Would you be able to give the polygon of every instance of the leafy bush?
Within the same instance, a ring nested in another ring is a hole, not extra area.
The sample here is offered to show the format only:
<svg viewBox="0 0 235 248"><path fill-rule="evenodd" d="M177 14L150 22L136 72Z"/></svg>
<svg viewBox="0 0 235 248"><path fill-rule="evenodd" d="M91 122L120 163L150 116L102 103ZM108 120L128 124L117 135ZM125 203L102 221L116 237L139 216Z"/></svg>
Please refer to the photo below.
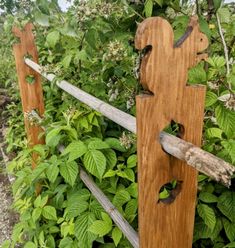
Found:
<svg viewBox="0 0 235 248"><path fill-rule="evenodd" d="M130 223L137 229L136 145L134 136L124 132L121 128L59 90L53 83L43 82L46 110L43 125L47 126L46 137L46 144L36 146L32 149L27 149L22 141L22 132L18 135L17 130L23 128L23 123L19 121L19 116L11 105L9 109L12 113L8 135L9 150L21 150L9 166L9 172L16 174L16 180L13 186L14 207L20 214L20 221L14 228L11 247L20 242L26 247L116 247L131 247L120 231L79 179L79 165L84 166L107 196ZM35 8L34 3L24 5L13 18L9 17L5 23L6 33L11 30L12 25L22 25L29 20L34 21L40 61L45 71L57 73L58 77L65 79L94 95L131 114L135 114L134 96L142 90L137 81L140 54L135 51L133 44L136 24L142 20L143 16L159 15L168 19L173 24L176 41L183 33L193 8L189 2L180 5L178 1L160 1L146 0L145 4L131 1L76 1L65 14L60 11L55 1L37 0ZM235 84L234 45L235 25L234 4L220 6L216 0L212 7L205 0L199 4L197 11L202 31L206 33L211 43L209 50L209 59L189 71L189 84L202 83L207 86L203 148L231 163L235 161L235 105L234 90ZM228 189L211 181L205 175L199 175L197 212L195 222L194 247L232 247L235 241L234 196L234 184ZM225 35L225 41L228 47L229 63L229 74L217 23L220 19ZM40 155L37 168L32 172L30 158L33 151ZM59 144L65 144L65 150L61 153L56 149ZM40 194L35 195L38 185L41 185Z"/></svg>

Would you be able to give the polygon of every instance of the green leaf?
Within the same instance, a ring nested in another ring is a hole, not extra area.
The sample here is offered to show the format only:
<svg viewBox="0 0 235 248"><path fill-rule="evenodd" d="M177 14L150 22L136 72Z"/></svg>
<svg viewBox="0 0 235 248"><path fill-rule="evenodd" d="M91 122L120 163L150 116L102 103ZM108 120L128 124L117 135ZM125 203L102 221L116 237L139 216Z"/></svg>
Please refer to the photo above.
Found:
<svg viewBox="0 0 235 248"><path fill-rule="evenodd" d="M225 218L223 218L223 224L225 231L226 234L230 242L234 241L235 239L235 223L231 223L230 221Z"/></svg>
<svg viewBox="0 0 235 248"><path fill-rule="evenodd" d="M231 140L223 141L221 143L222 145L225 149L228 154L231 158L232 163L234 163L235 161L235 140L233 139L229 139Z"/></svg>
<svg viewBox="0 0 235 248"><path fill-rule="evenodd" d="M85 168L93 175L101 179L105 171L106 167L106 159L102 152L95 150L89 150L85 155L83 160Z"/></svg>
<svg viewBox="0 0 235 248"><path fill-rule="evenodd" d="M113 204L116 206L121 206L128 202L128 200L129 202L131 198L129 193L126 190L122 189L124 190L119 190L116 194L113 199Z"/></svg>
<svg viewBox="0 0 235 248"><path fill-rule="evenodd" d="M42 209L42 213L43 217L44 217L49 220L57 220L57 218L56 209L52 206L46 206Z"/></svg>
<svg viewBox="0 0 235 248"><path fill-rule="evenodd" d="M163 2L164 0L154 0L154 2L156 2L161 8L163 4Z"/></svg>
<svg viewBox="0 0 235 248"><path fill-rule="evenodd" d="M73 248L73 241L71 237L66 237L62 239L59 244L59 248Z"/></svg>
<svg viewBox="0 0 235 248"><path fill-rule="evenodd" d="M76 202L71 202L65 210L65 215L67 219L70 219L76 217L87 210L89 206L88 202L84 201L74 201Z"/></svg>
<svg viewBox="0 0 235 248"><path fill-rule="evenodd" d="M235 134L235 112L233 111L228 110L228 109L221 105L218 105L215 110L215 114L217 122L220 128L225 132L228 137L233 137Z"/></svg>
<svg viewBox="0 0 235 248"><path fill-rule="evenodd" d="M73 161L72 162L68 162L64 164L60 165L60 173L67 183L68 183L72 186L73 186L77 178L78 172L79 172L77 163Z"/></svg>
<svg viewBox="0 0 235 248"><path fill-rule="evenodd" d="M61 128L56 128L54 129L53 129L49 132L47 133L46 138L46 145L50 146L51 147L56 147L58 144L60 140L61 136L60 134L59 136L60 130L61 132Z"/></svg>
<svg viewBox="0 0 235 248"><path fill-rule="evenodd" d="M126 187L127 192L134 198L137 198L138 192L137 187L137 183L132 183L127 189Z"/></svg>
<svg viewBox="0 0 235 248"><path fill-rule="evenodd" d="M100 139L96 139L91 141L90 141L88 145L88 149L91 150L97 150L104 149L108 149L110 148L108 144Z"/></svg>
<svg viewBox="0 0 235 248"><path fill-rule="evenodd" d="M206 129L206 136L209 138L217 138L222 139L222 135L223 131L221 129L217 128L210 128Z"/></svg>
<svg viewBox="0 0 235 248"><path fill-rule="evenodd" d="M136 167L137 161L137 155L134 154L130 156L127 160L127 167L130 168Z"/></svg>
<svg viewBox="0 0 235 248"><path fill-rule="evenodd" d="M102 152L106 158L107 164L107 166L111 169L113 169L117 162L117 157L115 152L111 149L106 149L102 151Z"/></svg>
<svg viewBox="0 0 235 248"><path fill-rule="evenodd" d="M89 212L84 212L78 217L75 223L75 235L77 239L81 242L81 247L91 247L92 242L96 239L97 235L94 234L88 231L88 230L92 224L96 221L95 215L93 213Z"/></svg>
<svg viewBox="0 0 235 248"><path fill-rule="evenodd" d="M217 13L218 13L221 23L230 23L231 15L229 9L229 8L224 7L219 9L218 9Z"/></svg>
<svg viewBox="0 0 235 248"><path fill-rule="evenodd" d="M42 208L37 207L39 208L35 208L32 213L32 218L35 223L39 218L40 217L42 212Z"/></svg>
<svg viewBox="0 0 235 248"><path fill-rule="evenodd" d="M199 195L199 199L204 202L207 203L214 203L218 201L218 200L217 196L213 195L212 193L206 192L201 192Z"/></svg>
<svg viewBox="0 0 235 248"><path fill-rule="evenodd" d="M197 210L199 215L204 221L207 226L212 230L213 230L216 224L216 217L213 209L207 205L203 204L198 204L197 206Z"/></svg>
<svg viewBox="0 0 235 248"><path fill-rule="evenodd" d="M47 169L46 171L46 175L50 182L54 183L57 178L59 173L59 169L57 164L50 164Z"/></svg>
<svg viewBox="0 0 235 248"><path fill-rule="evenodd" d="M35 15L35 21L40 25L44 27L48 27L50 25L49 22L49 16L46 15L41 13L42 12L36 12Z"/></svg>
<svg viewBox="0 0 235 248"><path fill-rule="evenodd" d="M66 69L68 69L70 65L73 55L71 54L69 54L65 56L61 62L62 66Z"/></svg>
<svg viewBox="0 0 235 248"><path fill-rule="evenodd" d="M24 245L24 248L37 248L37 245L34 243L30 241L28 242Z"/></svg>
<svg viewBox="0 0 235 248"><path fill-rule="evenodd" d="M54 48L57 43L59 42L60 38L60 34L57 30L51 32L47 35L46 40L49 46L50 47Z"/></svg>
<svg viewBox="0 0 235 248"><path fill-rule="evenodd" d="M215 103L217 102L218 98L216 94L210 91L209 90L206 94L206 99L205 106L207 107L211 106Z"/></svg>
<svg viewBox="0 0 235 248"><path fill-rule="evenodd" d="M69 157L68 162L75 160L78 158L79 158L84 155L87 151L87 148L85 144L81 141L74 141L68 145L63 152L62 155L63 156L67 154L69 154Z"/></svg>
<svg viewBox="0 0 235 248"><path fill-rule="evenodd" d="M209 57L207 60L207 61L211 66L217 69L219 69L223 67L224 67L225 63L226 63L225 58L221 56L216 56L216 55L212 57Z"/></svg>
<svg viewBox="0 0 235 248"><path fill-rule="evenodd" d="M224 248L234 248L235 246L235 242L232 242L223 247Z"/></svg>
<svg viewBox="0 0 235 248"><path fill-rule="evenodd" d="M213 2L215 10L218 10L220 8L222 1L223 0L213 0Z"/></svg>
<svg viewBox="0 0 235 248"><path fill-rule="evenodd" d="M112 233L112 238L116 247L117 247L122 237L122 233L118 227L114 227L116 228L113 228Z"/></svg>
<svg viewBox="0 0 235 248"><path fill-rule="evenodd" d="M97 236L101 237L107 234L111 231L112 227L112 221L108 215L104 213L102 213L102 216L103 220L97 220L92 224L88 230L89 231L93 233L99 235Z"/></svg>
<svg viewBox="0 0 235 248"><path fill-rule="evenodd" d="M117 173L118 172L113 170L109 170L104 174L103 178L106 178L115 176Z"/></svg>
<svg viewBox="0 0 235 248"><path fill-rule="evenodd" d="M200 64L195 67L191 68L188 73L189 80L188 78L189 83L195 84L199 84L205 82L206 82L207 78L206 73L204 69L202 64Z"/></svg>
<svg viewBox="0 0 235 248"><path fill-rule="evenodd" d="M223 193L221 193L223 194L219 197L217 206L222 213L230 220L233 222L235 222L235 192L227 191Z"/></svg>
<svg viewBox="0 0 235 248"><path fill-rule="evenodd" d="M128 221L131 222L134 220L137 214L137 212L138 204L137 199L132 199L126 204L125 211L125 215Z"/></svg>
<svg viewBox="0 0 235 248"><path fill-rule="evenodd" d="M119 140L115 138L108 138L106 139L105 140L105 141L110 147L111 148L118 151L122 152L126 152L126 148L123 146L121 144Z"/></svg>
<svg viewBox="0 0 235 248"><path fill-rule="evenodd" d="M145 1L144 12L146 17L151 17L153 9L153 0L147 0Z"/></svg>

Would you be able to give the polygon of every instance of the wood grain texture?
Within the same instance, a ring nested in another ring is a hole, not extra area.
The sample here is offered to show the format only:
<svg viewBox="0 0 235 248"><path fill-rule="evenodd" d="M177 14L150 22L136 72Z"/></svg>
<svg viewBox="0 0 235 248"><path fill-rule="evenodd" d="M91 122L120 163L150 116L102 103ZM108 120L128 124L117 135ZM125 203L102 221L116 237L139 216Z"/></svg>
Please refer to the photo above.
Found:
<svg viewBox="0 0 235 248"><path fill-rule="evenodd" d="M161 144L157 140L161 131L173 120L184 127L183 139L200 147L203 121L205 91L205 87L201 86L187 86L187 77L188 69L196 65L206 55L198 53L206 49L208 45L208 41L205 35L200 32L197 17L192 17L188 27L192 27L192 31L182 44L174 48L173 31L169 23L165 20L159 17L153 17L147 19L140 24L137 30L135 41L136 48L140 50L145 48L151 45L151 49L142 60L140 78L144 88L153 93L152 95L143 95L137 96L138 173L139 201L139 226L140 248L187 248L192 247L192 243L197 185L197 171L191 168L181 161L169 155L162 150ZM159 201L159 190L165 184L173 180L174 179L182 182L180 193L176 197L174 201L170 204L165 204Z"/></svg>
<svg viewBox="0 0 235 248"><path fill-rule="evenodd" d="M40 144L44 143L44 138L38 136L44 131L40 127L35 124L32 124L27 117L27 113L31 112L32 110L36 110L41 117L43 115L44 111L43 93L41 83L41 76L29 67L24 63L24 57L29 56L38 64L38 58L37 49L34 40L33 31L32 33L33 25L29 22L22 31L14 26L13 30L14 36L19 37L20 43L13 45L13 50L15 58L19 85L22 104L24 115L24 119L27 135L29 146L32 147L33 145ZM27 82L26 77L30 75L34 77L34 83L31 84ZM37 166L35 163L37 157L34 153L33 158L33 167Z"/></svg>

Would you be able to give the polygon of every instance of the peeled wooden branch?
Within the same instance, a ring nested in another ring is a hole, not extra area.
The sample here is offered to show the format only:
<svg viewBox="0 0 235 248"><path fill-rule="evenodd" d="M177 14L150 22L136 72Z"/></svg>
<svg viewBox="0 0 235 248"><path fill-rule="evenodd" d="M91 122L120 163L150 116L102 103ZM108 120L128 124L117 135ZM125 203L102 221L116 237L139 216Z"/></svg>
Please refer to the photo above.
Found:
<svg viewBox="0 0 235 248"><path fill-rule="evenodd" d="M185 141L172 135L162 132L160 134L160 141L163 148L166 152L181 160L185 161L189 165L193 167L199 171L207 175L216 181L221 183L228 187L230 186L231 182L231 177L235 171L235 167L221 159L195 146L191 143Z"/></svg>
<svg viewBox="0 0 235 248"><path fill-rule="evenodd" d="M161 144L165 151L173 156L183 160L187 162L191 166L210 177L216 181L221 183L226 186L229 187L231 183L231 177L235 170L234 166L199 148L195 146L190 143L168 134L164 132L161 132L160 139ZM108 104L85 92L74 86L68 82L63 80L64 81L57 82L58 87L62 88L65 91L76 98L95 110L101 113L106 117L115 122L121 126L134 133L136 133L136 118ZM25 59L25 63L37 72L50 81L54 81L55 75L53 74L49 74L42 72L42 68L37 64L29 59Z"/></svg>

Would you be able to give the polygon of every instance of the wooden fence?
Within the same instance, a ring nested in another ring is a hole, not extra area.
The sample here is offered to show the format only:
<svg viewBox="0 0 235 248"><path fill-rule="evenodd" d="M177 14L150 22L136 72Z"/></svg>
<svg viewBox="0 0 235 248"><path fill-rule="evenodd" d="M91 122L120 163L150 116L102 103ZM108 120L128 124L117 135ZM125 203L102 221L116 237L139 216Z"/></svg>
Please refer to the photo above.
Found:
<svg viewBox="0 0 235 248"><path fill-rule="evenodd" d="M231 182L231 177L235 170L232 165L199 148L201 141L204 105L205 87L201 86L187 86L187 70L206 57L207 55L199 53L206 49L208 42L204 34L200 32L197 17L192 17L189 26L189 34L173 45L173 31L169 23L160 17L155 17L147 19L138 26L135 42L136 48L141 50L148 46L152 48L143 58L141 66L141 83L152 94L137 95L137 118L130 115L90 95L66 81L56 81L57 86L66 92L118 124L130 131L137 134L138 172L138 204L139 230L138 234L122 216L85 171L81 167L80 178L89 189L134 247L149 248L188 248L192 246L193 229L197 188L197 170L228 187ZM14 33L20 39L20 43L14 45L14 52L23 108L25 115L25 125L30 146L43 143L43 138L37 138L44 128L36 124L31 126L27 117L28 114L32 114L41 119L44 111L43 96L40 75L50 81L55 80L56 75L43 72L42 68L38 63L38 58L32 30L32 24L27 24L22 31L16 28L12 29ZM177 187L172 193L170 201L159 201L159 192L161 187L174 179L177 180ZM181 125L180 139L162 131L173 120ZM34 84L27 83L27 78L30 74L34 76ZM33 167L36 167L36 157L33 156Z"/></svg>

